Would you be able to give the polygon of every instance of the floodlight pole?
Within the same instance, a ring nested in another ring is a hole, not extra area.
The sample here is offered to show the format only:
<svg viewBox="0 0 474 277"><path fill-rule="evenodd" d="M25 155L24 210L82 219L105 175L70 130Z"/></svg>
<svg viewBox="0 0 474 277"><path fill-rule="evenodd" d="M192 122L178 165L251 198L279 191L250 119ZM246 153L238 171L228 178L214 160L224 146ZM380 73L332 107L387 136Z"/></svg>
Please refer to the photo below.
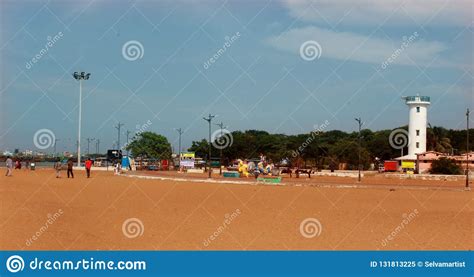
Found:
<svg viewBox="0 0 474 277"><path fill-rule="evenodd" d="M208 177L211 178L211 150L212 146L211 141L211 125L212 119L216 116L214 115L209 114L208 118L202 118L207 121L209 125L209 130L208 151L209 149L208 158Z"/></svg>
<svg viewBox="0 0 474 277"><path fill-rule="evenodd" d="M81 132L82 114L82 79L79 79L80 92L79 101L79 112L78 133L77 152L77 166L80 167L81 161Z"/></svg>
<svg viewBox="0 0 474 277"><path fill-rule="evenodd" d="M84 80L88 80L91 74L90 73L80 72L74 72L73 75L74 78L79 81L79 85L80 89L79 90L79 109L78 130L77 151L77 158L78 162L77 163L79 167L81 163L81 133L82 113L82 81Z"/></svg>
<svg viewBox="0 0 474 277"><path fill-rule="evenodd" d="M361 128L363 123L360 117L359 118L355 118L355 119L358 123L358 182L361 182Z"/></svg>
<svg viewBox="0 0 474 277"><path fill-rule="evenodd" d="M466 143L467 141L466 148L466 185L465 183L466 188L469 188L469 149L469 119L470 111L471 110L467 109L466 114L467 123L467 127L466 132L467 130L466 139Z"/></svg>
<svg viewBox="0 0 474 277"><path fill-rule="evenodd" d="M222 171L223 155L223 151L222 147L218 147L220 148L220 162L219 175L222 175ZM223 129L228 127L226 127L222 122L220 122L222 123L214 124L220 127L220 138L222 138L223 134Z"/></svg>

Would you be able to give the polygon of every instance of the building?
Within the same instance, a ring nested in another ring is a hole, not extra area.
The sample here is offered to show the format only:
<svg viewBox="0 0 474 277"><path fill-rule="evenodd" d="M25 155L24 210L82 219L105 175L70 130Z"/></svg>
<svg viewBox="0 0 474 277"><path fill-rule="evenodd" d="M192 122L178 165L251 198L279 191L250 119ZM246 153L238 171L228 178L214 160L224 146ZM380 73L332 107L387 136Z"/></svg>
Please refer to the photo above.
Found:
<svg viewBox="0 0 474 277"><path fill-rule="evenodd" d="M465 154L463 155L450 155L434 151L425 151L427 152L419 153L417 155L419 171L420 173L424 173L428 172L431 167L432 162L439 159L443 157L454 160L458 165L462 167L463 171L465 169L466 163L467 158ZM468 158L469 166L470 170L474 169L474 152L469 152Z"/></svg>
<svg viewBox="0 0 474 277"><path fill-rule="evenodd" d="M414 96L406 96L401 98L405 100L405 103L409 108L408 141L408 154L395 159L402 162L402 169L406 164L405 169L410 170L414 170L416 165L417 155L418 154L426 152L427 136L427 111L430 104L430 96L421 96L418 95Z"/></svg>
<svg viewBox="0 0 474 277"><path fill-rule="evenodd" d="M416 160L416 155L420 153L426 152L426 144L427 138L426 134L427 126L427 109L430 104L430 97L426 96L418 96L411 96L403 97L407 106L409 106L409 110L408 143L408 154L406 158L412 160Z"/></svg>

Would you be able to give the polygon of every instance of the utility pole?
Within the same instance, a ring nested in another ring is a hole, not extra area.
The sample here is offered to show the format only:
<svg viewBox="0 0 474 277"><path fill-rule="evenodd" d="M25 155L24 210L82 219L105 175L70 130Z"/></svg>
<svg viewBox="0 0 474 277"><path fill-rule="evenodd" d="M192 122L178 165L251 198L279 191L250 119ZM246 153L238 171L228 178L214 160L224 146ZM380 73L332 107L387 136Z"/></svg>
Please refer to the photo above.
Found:
<svg viewBox="0 0 474 277"><path fill-rule="evenodd" d="M179 145L178 152L179 157L180 159L181 151L181 137L184 132L182 129L183 128L177 128L179 129L174 129L178 132L179 136L179 143L178 147Z"/></svg>
<svg viewBox="0 0 474 277"><path fill-rule="evenodd" d="M126 142L128 147L129 141L129 136L132 132L128 130L126 132ZM127 156L129 156L129 150L127 150Z"/></svg>
<svg viewBox="0 0 474 277"><path fill-rule="evenodd" d="M57 147L56 149L57 144L57 140L58 141L61 139L56 139L55 137L54 144L54 157L56 157L57 153L56 151Z"/></svg>
<svg viewBox="0 0 474 277"><path fill-rule="evenodd" d="M466 143L467 141L466 148L466 185L465 183L466 188L469 188L469 150L470 152L469 145L469 119L470 111L471 110L467 109L466 114L467 123L467 127L466 132L467 130L466 139Z"/></svg>
<svg viewBox="0 0 474 277"><path fill-rule="evenodd" d="M117 145L117 149L120 150L120 139L121 131L120 131L122 126L124 126L124 124L119 122L118 122L117 126L114 127L118 130L117 136L118 135Z"/></svg>
<svg viewBox="0 0 474 277"><path fill-rule="evenodd" d="M87 153L89 157L90 154L90 142L95 140L95 138L89 138L85 139L87 140Z"/></svg>
<svg viewBox="0 0 474 277"><path fill-rule="evenodd" d="M96 153L99 154L100 152L100 148L99 147L100 143L100 139L97 139L96 146Z"/></svg>
<svg viewBox="0 0 474 277"><path fill-rule="evenodd" d="M207 161L208 167L208 177L211 178L211 147L212 149L211 142L211 129L212 119L216 116L214 115L208 114L210 115L206 118L202 118L207 121L209 125L209 132L208 149L209 153L208 154L208 163Z"/></svg>
<svg viewBox="0 0 474 277"><path fill-rule="evenodd" d="M361 128L363 124L363 123L360 117L359 118L355 118L355 119L358 123L358 182L361 182Z"/></svg>
<svg viewBox="0 0 474 277"><path fill-rule="evenodd" d="M222 175L222 171L223 157L223 147L219 147L220 149L220 162L219 175ZM220 138L222 138L223 134L223 129L226 128L227 128L227 126L223 126L225 125L221 122L222 123L214 124L220 127Z"/></svg>

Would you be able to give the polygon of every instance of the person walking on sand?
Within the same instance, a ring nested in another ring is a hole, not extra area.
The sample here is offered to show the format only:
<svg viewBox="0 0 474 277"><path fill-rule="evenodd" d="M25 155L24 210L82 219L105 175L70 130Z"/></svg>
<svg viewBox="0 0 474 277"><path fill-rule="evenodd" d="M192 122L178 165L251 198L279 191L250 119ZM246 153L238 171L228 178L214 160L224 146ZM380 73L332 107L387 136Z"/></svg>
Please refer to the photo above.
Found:
<svg viewBox="0 0 474 277"><path fill-rule="evenodd" d="M10 157L9 155L6 160L6 163L7 171L5 176L12 176L13 162L13 161Z"/></svg>
<svg viewBox="0 0 474 277"><path fill-rule="evenodd" d="M69 159L67 163L67 176L69 179L70 175L73 179L74 178L73 169L73 163L72 159Z"/></svg>
<svg viewBox="0 0 474 277"><path fill-rule="evenodd" d="M56 171L56 178L60 178L60 172L62 168L62 165L60 159L57 159L56 163L54 164L54 168Z"/></svg>
<svg viewBox="0 0 474 277"><path fill-rule="evenodd" d="M87 177L88 178L90 177L90 173L93 161L92 163L92 160L89 158L88 158L85 163L85 165Z"/></svg>

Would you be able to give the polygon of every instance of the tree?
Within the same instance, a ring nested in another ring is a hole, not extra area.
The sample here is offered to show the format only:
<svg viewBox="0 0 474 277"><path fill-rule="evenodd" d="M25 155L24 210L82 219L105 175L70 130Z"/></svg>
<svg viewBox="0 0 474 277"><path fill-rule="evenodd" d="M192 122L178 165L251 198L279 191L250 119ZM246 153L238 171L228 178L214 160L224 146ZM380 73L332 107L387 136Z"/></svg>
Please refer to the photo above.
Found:
<svg viewBox="0 0 474 277"><path fill-rule="evenodd" d="M443 157L441 158L433 161L429 172L432 174L441 174L454 175L458 175L462 173L460 166L456 164L454 160Z"/></svg>
<svg viewBox="0 0 474 277"><path fill-rule="evenodd" d="M336 168L338 163L346 163L349 169L357 169L358 161L358 132L347 133L339 130L333 130L325 132L307 133L294 135L274 134L258 130L249 130L232 132L232 143L223 149L224 163L237 159L250 159L257 158L261 152L274 162L278 162L283 158L290 158L291 162L300 161L302 165L313 166L320 168L326 168L331 165ZM386 130L372 131L364 128L361 132L362 141L361 162L367 169L376 157L381 160L388 160L401 156L401 150L391 146L389 139L392 130ZM448 130L441 127L429 127L427 134L428 149L432 149L442 152L450 152L454 149L461 154L466 148L466 130ZM194 151L198 157L207 158L208 144L206 140L193 141L190 151ZM212 145L213 158L218 157L219 150ZM470 142L474 146L474 129L471 130ZM400 128L407 130L409 126L401 126ZM407 153L407 146L402 153Z"/></svg>
<svg viewBox="0 0 474 277"><path fill-rule="evenodd" d="M171 156L171 146L166 137L156 133L152 132L142 132L136 138L135 136L130 144L125 149L131 151L134 157L140 157L158 159L169 159Z"/></svg>
<svg viewBox="0 0 474 277"><path fill-rule="evenodd" d="M453 150L453 146L451 145L451 141L449 137L448 136L448 130L447 130L442 127L431 127L431 125L429 125L427 129L427 148L430 150L436 151L438 152L447 153Z"/></svg>
<svg viewBox="0 0 474 277"><path fill-rule="evenodd" d="M206 158L208 155L208 144L207 140L203 139L200 141L194 141L193 140L192 145L188 150L188 151L195 152L195 155L198 157Z"/></svg>

